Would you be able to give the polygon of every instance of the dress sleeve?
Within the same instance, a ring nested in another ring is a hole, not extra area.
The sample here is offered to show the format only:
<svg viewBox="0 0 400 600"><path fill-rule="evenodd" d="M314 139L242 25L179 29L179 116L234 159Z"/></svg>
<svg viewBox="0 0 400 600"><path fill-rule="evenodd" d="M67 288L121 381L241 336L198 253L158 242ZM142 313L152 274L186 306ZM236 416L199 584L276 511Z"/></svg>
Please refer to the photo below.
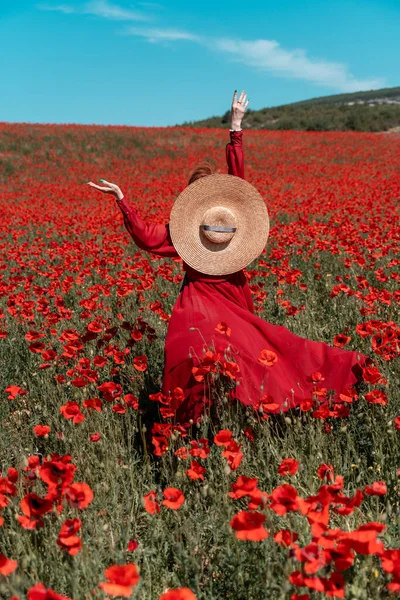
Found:
<svg viewBox="0 0 400 600"><path fill-rule="evenodd" d="M234 175L240 177L244 179L244 156L242 144L243 131L237 131L233 132L230 132L230 141L226 147L226 158L228 166L228 170L229 174Z"/></svg>
<svg viewBox="0 0 400 600"><path fill-rule="evenodd" d="M149 224L139 217L137 213L123 196L122 200L117 199L117 203L123 215L125 227L138 247L143 250L164 257L179 257L172 243L169 230L169 225Z"/></svg>

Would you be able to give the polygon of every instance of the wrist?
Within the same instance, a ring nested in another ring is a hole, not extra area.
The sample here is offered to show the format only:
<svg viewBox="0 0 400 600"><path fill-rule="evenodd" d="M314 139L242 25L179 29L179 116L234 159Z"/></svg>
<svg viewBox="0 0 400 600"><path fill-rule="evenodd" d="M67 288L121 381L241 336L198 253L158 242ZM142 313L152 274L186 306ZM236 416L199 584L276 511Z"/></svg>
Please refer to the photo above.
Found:
<svg viewBox="0 0 400 600"><path fill-rule="evenodd" d="M121 201L124 197L125 196L121 193L122 194L116 194L116 199L117 201Z"/></svg>
<svg viewBox="0 0 400 600"><path fill-rule="evenodd" d="M232 122L231 127L231 129L235 130L239 130L242 129L241 124L241 122Z"/></svg>

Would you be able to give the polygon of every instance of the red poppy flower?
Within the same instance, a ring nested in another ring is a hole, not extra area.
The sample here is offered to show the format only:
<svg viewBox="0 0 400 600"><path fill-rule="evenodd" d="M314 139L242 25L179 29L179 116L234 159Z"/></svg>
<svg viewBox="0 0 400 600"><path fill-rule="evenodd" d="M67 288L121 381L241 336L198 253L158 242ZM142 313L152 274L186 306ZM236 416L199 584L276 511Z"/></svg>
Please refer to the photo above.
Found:
<svg viewBox="0 0 400 600"><path fill-rule="evenodd" d="M380 557L382 569L386 572L389 573L397 574L397 578L400 573L400 549L386 549Z"/></svg>
<svg viewBox="0 0 400 600"><path fill-rule="evenodd" d="M248 493L249 501L247 507L248 511L255 510L265 507L270 496L270 495L265 492L255 488L254 490Z"/></svg>
<svg viewBox="0 0 400 600"><path fill-rule="evenodd" d="M276 353L275 352L271 350L270 350L265 349L261 350L260 356L257 361L266 366L271 367L278 361L278 357Z"/></svg>
<svg viewBox="0 0 400 600"><path fill-rule="evenodd" d="M60 531L59 536L64 537L77 533L80 529L82 525L81 519L77 518L73 518L75 519L67 519L63 524Z"/></svg>
<svg viewBox="0 0 400 600"><path fill-rule="evenodd" d="M76 556L82 548L82 541L80 537L73 534L68 534L62 535L63 528L58 535L57 542L61 549L66 551L70 556Z"/></svg>
<svg viewBox="0 0 400 600"><path fill-rule="evenodd" d="M363 373L362 374L363 380L368 383L373 384L377 383L381 378L381 374L378 368L371 366L362 369Z"/></svg>
<svg viewBox="0 0 400 600"><path fill-rule="evenodd" d="M60 411L64 418L68 419L72 419L75 424L79 423L85 420L85 416L81 413L79 405L75 402L69 401L65 405L60 407Z"/></svg>
<svg viewBox="0 0 400 600"><path fill-rule="evenodd" d="M15 483L18 481L18 472L16 468L10 467L7 472L7 478L8 478L10 482Z"/></svg>
<svg viewBox="0 0 400 600"><path fill-rule="evenodd" d="M164 490L163 493L165 500L161 501L163 505L171 509L176 510L180 508L184 502L185 498L183 494L179 489L170 487Z"/></svg>
<svg viewBox="0 0 400 600"><path fill-rule="evenodd" d="M228 493L228 496L234 499L239 499L248 496L257 489L258 478L250 478L244 475L240 475L235 483L231 484L231 489L232 491Z"/></svg>
<svg viewBox="0 0 400 600"><path fill-rule="evenodd" d="M343 389L341 393L339 395L339 399L343 402L348 403L352 403L357 400L358 400L358 396L356 391L353 387L349 387L344 389Z"/></svg>
<svg viewBox="0 0 400 600"><path fill-rule="evenodd" d="M192 459L190 467L186 472L186 473L190 479L194 480L201 479L199 480L204 480L204 475L202 475L206 472L206 468L202 467L199 463Z"/></svg>
<svg viewBox="0 0 400 600"><path fill-rule="evenodd" d="M205 375L207 375L210 371L210 367L202 366L198 367L196 366L192 368L192 372L194 379L198 382L203 382L204 380Z"/></svg>
<svg viewBox="0 0 400 600"><path fill-rule="evenodd" d="M138 542L135 540L129 540L127 550L128 552L132 552L135 551L138 547Z"/></svg>
<svg viewBox="0 0 400 600"><path fill-rule="evenodd" d="M126 404L136 410L139 408L139 402L137 397L130 393L126 394L125 394L123 399Z"/></svg>
<svg viewBox="0 0 400 600"><path fill-rule="evenodd" d="M316 371L317 372L313 372L311 375L307 376L307 380L314 383L317 383L325 380L325 379L320 372Z"/></svg>
<svg viewBox="0 0 400 600"><path fill-rule="evenodd" d="M88 331L96 333L100 333L103 329L102 325L96 321L93 321L86 325Z"/></svg>
<svg viewBox="0 0 400 600"><path fill-rule="evenodd" d="M31 342L44 337L44 334L42 333L31 330L25 334L25 338L26 340Z"/></svg>
<svg viewBox="0 0 400 600"><path fill-rule="evenodd" d="M341 348L348 344L351 341L351 337L344 334L338 334L334 336L334 338L333 345Z"/></svg>
<svg viewBox="0 0 400 600"><path fill-rule="evenodd" d="M210 453L209 443L207 438L200 438L198 441L194 440L190 441L191 448L189 451L190 455L199 458L206 458Z"/></svg>
<svg viewBox="0 0 400 600"><path fill-rule="evenodd" d="M35 493L28 493L20 502L20 506L22 511L27 517L32 518L36 518L44 515L52 510L52 501L46 499L39 496Z"/></svg>
<svg viewBox="0 0 400 600"><path fill-rule="evenodd" d="M8 400L13 400L19 395L25 395L27 394L26 390L25 390L19 386L14 385L10 385L3 391L9 394L8 396Z"/></svg>
<svg viewBox="0 0 400 600"><path fill-rule="evenodd" d="M265 521L265 517L263 514L256 512L249 512L242 510L231 519L230 526L235 530L237 539L253 541L260 541L267 538L269 535L268 531L264 528L263 524Z"/></svg>
<svg viewBox="0 0 400 600"><path fill-rule="evenodd" d="M138 341L142 340L143 336L143 334L137 329L133 329L131 332L131 338L136 341Z"/></svg>
<svg viewBox="0 0 400 600"><path fill-rule="evenodd" d="M275 512L281 516L285 515L288 511L296 511L300 508L299 499L296 489L292 486L287 484L284 484L274 489L271 494L271 499L270 508Z"/></svg>
<svg viewBox="0 0 400 600"><path fill-rule="evenodd" d="M90 435L90 441L94 443L99 441L101 438L101 434L98 432L95 433Z"/></svg>
<svg viewBox="0 0 400 600"><path fill-rule="evenodd" d="M240 368L238 364L232 361L224 361L222 364L221 373L233 380L235 380L240 372Z"/></svg>
<svg viewBox="0 0 400 600"><path fill-rule="evenodd" d="M273 397L269 394L265 394L262 398L260 402L260 407L259 405L258 410L261 414L265 414L263 418L266 419L268 418L268 414L265 413L275 414L281 412L281 406L275 402Z"/></svg>
<svg viewBox="0 0 400 600"><path fill-rule="evenodd" d="M379 533L383 532L386 527L384 524L375 522L369 522L359 527L355 530L348 532L343 532L340 536L340 543L352 549L359 554L366 555L371 555L376 554L381 555L384 549L383 544L377 537Z"/></svg>
<svg viewBox="0 0 400 600"><path fill-rule="evenodd" d="M51 428L47 425L35 425L37 426L33 427L33 430L36 436L39 437L45 436L49 433Z"/></svg>
<svg viewBox="0 0 400 600"><path fill-rule="evenodd" d="M325 478L329 481L333 481L334 477L334 468L333 466L329 464L323 463L318 467L317 472L318 477L322 480Z"/></svg>
<svg viewBox="0 0 400 600"><path fill-rule="evenodd" d="M69 462L71 456L67 455L63 457L54 457L50 460L45 460L43 464L39 468L39 476L41 480L45 482L48 486L57 488L61 485L62 490L66 488L73 480L76 469L76 466Z"/></svg>
<svg viewBox="0 0 400 600"><path fill-rule="evenodd" d="M176 387L173 391L171 395L169 397L169 407L172 411L176 411L183 402L185 399L185 393L183 389L179 387Z"/></svg>
<svg viewBox="0 0 400 600"><path fill-rule="evenodd" d="M157 501L156 500L156 492L153 490L146 494L145 494L143 498L144 500L144 507L146 511L150 514L154 514L155 512L160 513L160 507Z"/></svg>
<svg viewBox="0 0 400 600"><path fill-rule="evenodd" d="M65 492L65 497L67 502L71 507L81 509L87 508L92 501L94 496L93 492L89 485L83 482L75 482L70 485Z"/></svg>
<svg viewBox="0 0 400 600"><path fill-rule="evenodd" d="M227 459L231 470L236 470L240 465L244 455L240 450L242 444L238 444L236 441L232 440L222 453L222 456Z"/></svg>
<svg viewBox="0 0 400 600"><path fill-rule="evenodd" d="M193 592L189 588L183 587L182 588L172 589L166 592L160 596L158 600L197 600L197 598Z"/></svg>
<svg viewBox="0 0 400 600"><path fill-rule="evenodd" d="M189 454L187 448L184 446L175 451L174 454L174 455L183 460L187 459L189 456Z"/></svg>
<svg viewBox="0 0 400 600"><path fill-rule="evenodd" d="M370 485L365 486L364 490L367 495L371 495L380 496L385 495L387 492L387 487L385 482L383 481L377 481Z"/></svg>
<svg viewBox="0 0 400 600"><path fill-rule="evenodd" d="M244 432L245 436L252 442L254 442L255 438L254 434L250 426L244 430Z"/></svg>
<svg viewBox="0 0 400 600"><path fill-rule="evenodd" d="M283 529L278 531L274 534L274 541L284 546L290 546L295 543L298 539L298 534L287 529Z"/></svg>
<svg viewBox="0 0 400 600"><path fill-rule="evenodd" d="M44 526L44 522L40 519L36 519L30 518L24 515L17 515L17 520L22 527L27 530L34 530L42 528Z"/></svg>
<svg viewBox="0 0 400 600"><path fill-rule="evenodd" d="M29 589L27 596L27 600L71 600L70 598L62 595L58 594L51 588L47 589L45 587L42 583L39 583Z"/></svg>
<svg viewBox="0 0 400 600"><path fill-rule="evenodd" d="M336 514L345 515L351 514L354 510L354 507L360 506L364 498L364 494L361 490L357 489L353 498L349 498L338 496L336 505L333 510Z"/></svg>
<svg viewBox="0 0 400 600"><path fill-rule="evenodd" d="M230 337L232 333L232 331L225 322L220 322L215 329L217 332L228 337Z"/></svg>
<svg viewBox="0 0 400 600"><path fill-rule="evenodd" d="M387 402L387 397L384 391L376 389L369 392L365 394L365 398L369 403L374 404L387 405L388 401Z"/></svg>
<svg viewBox="0 0 400 600"><path fill-rule="evenodd" d="M167 451L168 447L168 440L165 436L157 435L153 435L152 438L152 444L154 445L154 449L153 454L156 456L161 456Z"/></svg>
<svg viewBox="0 0 400 600"><path fill-rule="evenodd" d="M102 393L105 400L109 402L113 401L121 396L123 391L121 385L114 382L105 382L99 386L98 385L98 390Z"/></svg>
<svg viewBox="0 0 400 600"><path fill-rule="evenodd" d="M220 430L214 437L214 443L219 446L228 446L231 442L233 438L233 433L229 430Z"/></svg>
<svg viewBox="0 0 400 600"><path fill-rule="evenodd" d="M18 566L18 562L14 560L9 559L4 555L0 553L0 574L4 576L8 576L16 570Z"/></svg>
<svg viewBox="0 0 400 600"><path fill-rule="evenodd" d="M0 494L4 494L12 496L16 496L17 494L17 488L9 477L5 477L5 478L0 477Z"/></svg>
<svg viewBox="0 0 400 600"><path fill-rule="evenodd" d="M395 418L394 421L395 428L396 430L400 430L400 416L399 416Z"/></svg>
<svg viewBox="0 0 400 600"><path fill-rule="evenodd" d="M135 369L141 372L143 372L147 370L147 358L144 354L140 356L136 356L133 361L133 365Z"/></svg>
<svg viewBox="0 0 400 600"><path fill-rule="evenodd" d="M108 581L100 583L99 586L103 591L112 596L122 596L126 598L131 596L133 592L132 588L139 582L140 578L139 572L137 567L134 563L130 563L123 565L115 565L111 566L105 570L104 575Z"/></svg>
<svg viewBox="0 0 400 600"><path fill-rule="evenodd" d="M313 408L314 404L313 400L310 398L302 399L299 404L301 411L305 412L309 411Z"/></svg>
<svg viewBox="0 0 400 600"><path fill-rule="evenodd" d="M297 473L299 465L298 461L292 458L286 458L288 459L283 459L278 469L278 473L283 476L288 475L288 474L293 475Z"/></svg>
<svg viewBox="0 0 400 600"><path fill-rule="evenodd" d="M88 408L96 410L98 412L102 412L102 401L98 398L91 398L83 401L83 404L84 408Z"/></svg>

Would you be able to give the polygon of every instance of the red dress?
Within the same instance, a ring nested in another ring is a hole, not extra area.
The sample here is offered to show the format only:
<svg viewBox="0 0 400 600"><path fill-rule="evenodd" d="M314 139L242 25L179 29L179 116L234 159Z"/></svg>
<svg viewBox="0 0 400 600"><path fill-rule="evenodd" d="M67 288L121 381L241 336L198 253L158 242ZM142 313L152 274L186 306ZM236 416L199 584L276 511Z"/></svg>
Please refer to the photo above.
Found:
<svg viewBox="0 0 400 600"><path fill-rule="evenodd" d="M225 361L237 363L239 371L233 374L238 382L234 394L243 404L259 408L260 404L277 405L268 407L270 412L286 411L312 396L312 384L307 377L318 371L325 378L318 387L335 390L338 394L361 379L361 369L368 357L359 353L330 346L323 342L312 341L294 334L284 327L271 324L255 315L250 290L243 270L227 276L213 276L202 274L183 263L186 275L184 284L173 308L165 343L164 360L163 394L167 394L177 387L183 388L185 399L176 412L176 422L186 425L191 419L195 423L202 414L207 403L207 374L203 381L196 380L192 371L205 356L203 350L213 347L213 352L220 354L221 366ZM177 257L169 232L169 225L146 224L124 198L118 203L123 214L125 226L138 247L162 257ZM244 178L244 158L242 144L242 132L230 132L231 140L226 147L226 152L229 174ZM273 351L277 359L270 367L258 361L263 349ZM222 321L232 330L230 335L215 330ZM225 362L225 370L232 372L229 366ZM202 371L194 374L200 379Z"/></svg>

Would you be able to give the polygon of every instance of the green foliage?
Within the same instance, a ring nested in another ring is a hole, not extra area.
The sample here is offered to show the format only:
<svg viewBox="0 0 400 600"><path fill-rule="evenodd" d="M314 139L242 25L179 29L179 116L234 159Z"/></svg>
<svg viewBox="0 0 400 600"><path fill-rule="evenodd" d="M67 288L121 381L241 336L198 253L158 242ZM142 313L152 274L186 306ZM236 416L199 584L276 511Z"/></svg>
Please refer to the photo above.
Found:
<svg viewBox="0 0 400 600"><path fill-rule="evenodd" d="M372 132L385 131L400 126L400 87L383 90L338 95L304 101L272 108L265 108L257 111L247 110L243 122L243 127L251 129L286 130L328 131L353 131ZM200 121L188 123L184 123L184 126L198 127L230 127L230 111L227 111L223 117L214 117ZM397 104L373 103L372 100L383 101L397 101ZM370 104L358 104L358 102L370 102Z"/></svg>

